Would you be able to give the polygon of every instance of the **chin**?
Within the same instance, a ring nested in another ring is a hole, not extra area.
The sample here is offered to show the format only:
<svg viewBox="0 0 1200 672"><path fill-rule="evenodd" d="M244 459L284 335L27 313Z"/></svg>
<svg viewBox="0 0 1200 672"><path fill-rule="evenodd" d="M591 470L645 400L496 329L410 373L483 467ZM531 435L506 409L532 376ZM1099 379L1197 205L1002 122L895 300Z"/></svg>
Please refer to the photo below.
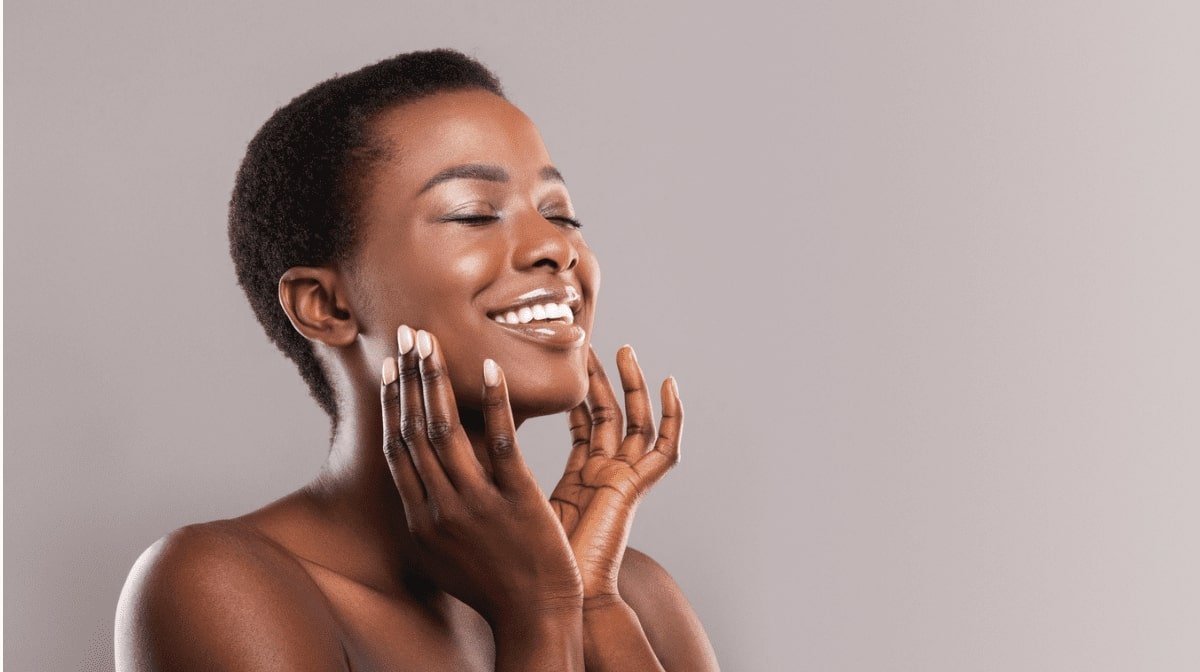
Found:
<svg viewBox="0 0 1200 672"><path fill-rule="evenodd" d="M515 416L527 418L567 412L577 406L585 399L588 389L588 380L586 367L573 366L544 372L525 371L526 375L506 374L510 400Z"/></svg>

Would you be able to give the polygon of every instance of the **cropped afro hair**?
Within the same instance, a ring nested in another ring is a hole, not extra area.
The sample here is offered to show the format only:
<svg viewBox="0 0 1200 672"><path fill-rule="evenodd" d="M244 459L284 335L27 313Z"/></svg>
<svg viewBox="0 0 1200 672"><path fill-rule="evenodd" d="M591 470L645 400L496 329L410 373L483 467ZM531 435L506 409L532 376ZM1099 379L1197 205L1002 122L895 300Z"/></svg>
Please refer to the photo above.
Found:
<svg viewBox="0 0 1200 672"><path fill-rule="evenodd" d="M329 416L335 431L339 420L335 395L307 339L295 330L278 300L278 284L283 273L292 266L321 266L348 260L355 246L356 195L361 181L372 162L387 154L370 132L371 123L385 110L441 92L468 89L481 89L505 97L497 77L475 59L451 49L408 52L322 82L275 111L251 140L236 177L229 208L229 244L237 278L268 338L297 366L314 399Z"/></svg>

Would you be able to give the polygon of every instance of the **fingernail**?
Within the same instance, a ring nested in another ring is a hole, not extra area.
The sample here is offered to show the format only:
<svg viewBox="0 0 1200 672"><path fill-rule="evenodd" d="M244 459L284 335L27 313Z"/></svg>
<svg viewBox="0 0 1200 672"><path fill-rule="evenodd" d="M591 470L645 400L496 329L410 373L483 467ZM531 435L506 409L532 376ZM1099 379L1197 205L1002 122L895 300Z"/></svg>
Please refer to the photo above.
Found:
<svg viewBox="0 0 1200 672"><path fill-rule="evenodd" d="M678 397L679 393L676 379L672 376L669 376L670 385L672 389L673 394Z"/></svg>
<svg viewBox="0 0 1200 672"><path fill-rule="evenodd" d="M397 331L397 340L400 354L407 354L414 346L414 337L412 329L406 325L401 325Z"/></svg>
<svg viewBox="0 0 1200 672"><path fill-rule="evenodd" d="M491 359L489 358L484 360L483 373L485 385L489 387L496 387L499 383L499 372L497 364Z"/></svg>
<svg viewBox="0 0 1200 672"><path fill-rule="evenodd" d="M626 344L621 347L627 350L631 359L636 363L637 359L636 355L631 345Z"/></svg>
<svg viewBox="0 0 1200 672"><path fill-rule="evenodd" d="M418 354L421 359L425 359L431 354L433 347L431 338L429 333L423 330L418 330L416 336L416 346Z"/></svg>
<svg viewBox="0 0 1200 672"><path fill-rule="evenodd" d="M398 368L395 358L387 357L384 362L382 371L383 383L386 385L393 383L398 377Z"/></svg>

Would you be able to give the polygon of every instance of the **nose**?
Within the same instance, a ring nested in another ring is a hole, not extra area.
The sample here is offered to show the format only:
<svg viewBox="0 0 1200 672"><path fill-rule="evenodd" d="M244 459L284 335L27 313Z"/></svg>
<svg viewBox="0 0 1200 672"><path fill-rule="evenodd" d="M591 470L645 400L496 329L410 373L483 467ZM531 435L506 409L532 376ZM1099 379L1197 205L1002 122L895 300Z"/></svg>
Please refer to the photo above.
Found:
<svg viewBox="0 0 1200 672"><path fill-rule="evenodd" d="M535 211L520 217L516 227L517 242L514 262L518 269L525 269L547 267L556 272L573 269L579 261L579 254L572 239L570 231L560 224L546 219L542 214Z"/></svg>

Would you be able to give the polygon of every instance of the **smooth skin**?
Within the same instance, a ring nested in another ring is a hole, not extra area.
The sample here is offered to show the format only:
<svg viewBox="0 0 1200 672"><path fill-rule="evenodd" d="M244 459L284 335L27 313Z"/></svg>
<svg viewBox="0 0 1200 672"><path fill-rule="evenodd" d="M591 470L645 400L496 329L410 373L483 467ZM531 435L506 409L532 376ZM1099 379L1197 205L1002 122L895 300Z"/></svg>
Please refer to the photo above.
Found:
<svg viewBox="0 0 1200 672"><path fill-rule="evenodd" d="M372 168L360 197L360 239L348 264L291 268L280 281L280 304L324 364L341 405L339 426L322 471L304 488L245 516L183 527L154 543L134 564L117 608L117 670L716 670L717 662L702 626L675 582L653 559L625 545L637 504L678 460L684 412L673 379L661 386L662 419L655 427L649 393L631 348L618 352L617 366L627 414L589 345L600 273L578 227L570 197L531 120L501 97L475 90L437 94L383 113L373 129L389 146L389 158ZM579 297L575 321L588 337L570 346L519 337L487 315L531 289L569 286ZM563 478L548 499L539 491L522 458L515 431L525 419L557 412L567 415L571 444ZM433 184L430 178L462 166L474 167Z"/></svg>

